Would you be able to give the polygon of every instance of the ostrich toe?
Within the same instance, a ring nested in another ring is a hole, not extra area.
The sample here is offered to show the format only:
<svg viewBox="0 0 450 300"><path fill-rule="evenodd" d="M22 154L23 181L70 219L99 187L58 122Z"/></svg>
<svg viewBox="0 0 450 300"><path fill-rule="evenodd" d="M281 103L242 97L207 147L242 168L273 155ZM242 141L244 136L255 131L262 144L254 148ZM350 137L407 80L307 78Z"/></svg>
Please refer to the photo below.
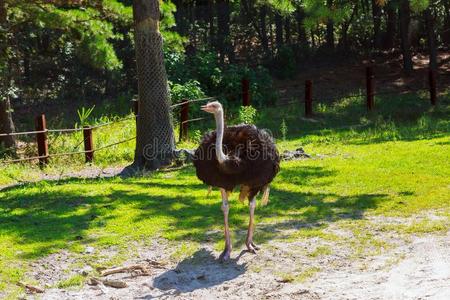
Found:
<svg viewBox="0 0 450 300"><path fill-rule="evenodd" d="M219 258L220 262L225 262L230 260L231 250L226 248L220 255Z"/></svg>
<svg viewBox="0 0 450 300"><path fill-rule="evenodd" d="M260 250L261 249L252 242L254 241L250 241L246 243L246 244L248 251L254 254L257 254L256 250Z"/></svg>

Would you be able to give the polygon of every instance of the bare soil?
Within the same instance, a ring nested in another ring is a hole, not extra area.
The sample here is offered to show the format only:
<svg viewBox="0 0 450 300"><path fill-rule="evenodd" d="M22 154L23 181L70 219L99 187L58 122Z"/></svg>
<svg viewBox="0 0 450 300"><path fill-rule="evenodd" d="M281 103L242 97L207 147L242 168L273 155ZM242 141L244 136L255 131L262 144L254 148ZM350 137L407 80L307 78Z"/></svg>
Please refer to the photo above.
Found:
<svg viewBox="0 0 450 300"><path fill-rule="evenodd" d="M126 282L128 287L120 289L103 286L90 286L86 284L80 288L48 288L43 295L27 295L31 299L186 299L447 299L450 294L450 232L438 235L398 235L391 232L378 232L376 237L391 246L376 252L355 255L354 249L349 246L348 239L353 234L331 223L325 231L340 236L339 241L328 241L317 237L295 240L283 238L290 236L297 228L292 228L277 232L277 238L265 243L257 255L246 252L243 245L235 245L231 262L221 263L217 260L219 254L210 243L201 244L183 258L175 258L174 253L179 250L180 245L162 240L155 240L149 245L133 245L129 254L129 259L119 266L138 264L146 265L151 271L151 275L145 276L125 273L108 275L107 279ZM63 251L35 262L33 266L33 272L29 274L37 280L41 286L52 287L59 281L77 274L86 274L86 280L91 276L92 268L83 264L67 252ZM374 222L409 222L404 219L379 217L372 220ZM114 249L102 250L101 257L108 257L115 254ZM263 232L271 228L270 224L259 224L256 231ZM327 247L331 251L316 255L311 255L320 247ZM147 262L160 261L164 267L159 268ZM245 236L245 232L234 232L240 238ZM97 249L86 249L93 252Z"/></svg>

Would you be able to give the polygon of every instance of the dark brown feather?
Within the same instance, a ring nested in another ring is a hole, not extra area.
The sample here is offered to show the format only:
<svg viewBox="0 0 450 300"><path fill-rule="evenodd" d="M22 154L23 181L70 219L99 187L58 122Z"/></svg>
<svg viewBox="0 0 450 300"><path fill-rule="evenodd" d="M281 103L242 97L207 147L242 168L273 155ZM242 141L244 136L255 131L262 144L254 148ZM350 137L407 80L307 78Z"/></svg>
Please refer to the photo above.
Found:
<svg viewBox="0 0 450 300"><path fill-rule="evenodd" d="M278 152L272 138L266 131L259 129L252 125L238 125L225 128L223 140L223 151L229 157L222 165L217 161L215 149L216 135L216 130L205 134L198 148L195 153L194 164L198 178L208 185L223 188L230 192L233 188L239 185L244 185L250 188L248 197L252 198L271 182L278 172L280 160Z"/></svg>

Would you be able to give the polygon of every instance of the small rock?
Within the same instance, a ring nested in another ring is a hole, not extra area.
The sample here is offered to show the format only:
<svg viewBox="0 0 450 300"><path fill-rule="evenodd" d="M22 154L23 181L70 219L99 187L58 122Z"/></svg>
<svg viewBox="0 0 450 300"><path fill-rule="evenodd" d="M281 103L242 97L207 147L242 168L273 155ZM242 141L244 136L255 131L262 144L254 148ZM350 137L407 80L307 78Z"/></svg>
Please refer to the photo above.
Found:
<svg viewBox="0 0 450 300"><path fill-rule="evenodd" d="M85 249L84 253L88 254L92 254L95 250L95 248L91 246L87 246Z"/></svg>
<svg viewBox="0 0 450 300"><path fill-rule="evenodd" d="M84 276L86 276L90 274L93 270L94 269L90 266L86 266L80 270L79 273Z"/></svg>

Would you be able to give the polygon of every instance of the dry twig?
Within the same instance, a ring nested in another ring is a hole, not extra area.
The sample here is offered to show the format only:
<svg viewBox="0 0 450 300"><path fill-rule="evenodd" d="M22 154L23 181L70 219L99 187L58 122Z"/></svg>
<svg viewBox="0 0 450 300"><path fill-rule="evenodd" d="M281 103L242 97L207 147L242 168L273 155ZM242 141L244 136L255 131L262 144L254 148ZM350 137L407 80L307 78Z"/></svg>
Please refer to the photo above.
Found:
<svg viewBox="0 0 450 300"><path fill-rule="evenodd" d="M33 293L44 293L45 291L44 289L24 283L25 282L18 282L18 285L25 288L29 291Z"/></svg>
<svg viewBox="0 0 450 300"><path fill-rule="evenodd" d="M113 280L104 280L93 277L88 282L89 285L102 285L111 287L116 288L124 288L128 287L128 285L127 283L123 281Z"/></svg>
<svg viewBox="0 0 450 300"><path fill-rule="evenodd" d="M144 266L140 265L131 265L133 266L122 267L105 270L101 272L101 276L107 276L112 274L121 273L126 273L130 272L139 271L144 275L148 275L150 274L150 270Z"/></svg>

